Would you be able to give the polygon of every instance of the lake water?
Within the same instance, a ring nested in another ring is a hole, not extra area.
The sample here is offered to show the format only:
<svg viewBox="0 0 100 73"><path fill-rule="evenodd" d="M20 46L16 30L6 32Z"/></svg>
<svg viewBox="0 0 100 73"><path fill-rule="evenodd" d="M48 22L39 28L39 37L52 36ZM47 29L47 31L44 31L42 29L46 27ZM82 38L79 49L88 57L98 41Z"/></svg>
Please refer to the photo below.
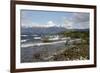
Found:
<svg viewBox="0 0 100 73"><path fill-rule="evenodd" d="M60 43L48 44L44 45L46 44L43 45L34 45L34 44L41 43L42 43L42 41L38 39L33 39L33 36L25 36L22 38L21 36L22 41L21 39L21 62L42 62L46 61L42 59L45 58L55 53L60 50L63 50L65 47L65 42L61 42L57 41ZM37 58L33 56L37 56L38 55L41 57ZM32 45L33 44L33 47ZM25 46L22 46L23 45Z"/></svg>

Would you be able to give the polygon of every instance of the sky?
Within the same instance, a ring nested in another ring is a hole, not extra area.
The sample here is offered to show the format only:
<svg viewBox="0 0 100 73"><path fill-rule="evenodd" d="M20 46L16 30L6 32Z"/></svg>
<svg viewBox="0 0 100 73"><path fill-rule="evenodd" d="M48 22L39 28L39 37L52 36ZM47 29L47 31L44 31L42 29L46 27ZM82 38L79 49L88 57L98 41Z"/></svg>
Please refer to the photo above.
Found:
<svg viewBox="0 0 100 73"><path fill-rule="evenodd" d="M47 27L45 28L50 27L64 27L68 29L84 29L89 28L89 13L84 13L80 12L82 13L76 12L66 12L56 11L58 12L54 11L46 11L32 10L21 10L21 18L20 16L21 20L21 26L24 27Z"/></svg>

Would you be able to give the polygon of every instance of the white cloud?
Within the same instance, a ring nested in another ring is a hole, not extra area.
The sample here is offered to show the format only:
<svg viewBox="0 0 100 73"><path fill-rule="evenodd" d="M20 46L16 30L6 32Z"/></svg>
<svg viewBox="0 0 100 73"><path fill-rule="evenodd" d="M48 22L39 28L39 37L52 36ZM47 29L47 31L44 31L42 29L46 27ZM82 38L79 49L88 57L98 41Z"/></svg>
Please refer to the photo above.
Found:
<svg viewBox="0 0 100 73"><path fill-rule="evenodd" d="M89 21L89 13L74 13L73 16L72 20L76 23L82 22L86 22Z"/></svg>
<svg viewBox="0 0 100 73"><path fill-rule="evenodd" d="M22 23L21 26L24 27L32 27L31 23L26 24L28 23Z"/></svg>
<svg viewBox="0 0 100 73"><path fill-rule="evenodd" d="M48 21L48 22L44 24L40 24L31 22L27 23L22 23L22 27L46 27L44 28L53 27L59 27L59 25L54 23L53 21Z"/></svg>
<svg viewBox="0 0 100 73"><path fill-rule="evenodd" d="M64 18L62 25L59 26L66 28L67 29L73 29L73 22L69 20L65 17Z"/></svg>
<svg viewBox="0 0 100 73"><path fill-rule="evenodd" d="M68 18L64 17L64 19L62 23L61 24L57 24L53 22L55 21L50 20L44 23L45 24L41 23L36 23L29 20L25 20L21 22L24 22L22 24L22 28L23 26L26 27L46 27L44 28L53 27L63 27L67 29L84 29L89 28L89 14L78 13L74 13L72 17Z"/></svg>
<svg viewBox="0 0 100 73"><path fill-rule="evenodd" d="M89 28L89 22L81 22L77 24L76 24L75 28L80 29L85 29Z"/></svg>
<svg viewBox="0 0 100 73"><path fill-rule="evenodd" d="M62 25L62 27L65 27L67 29L85 29L89 28L89 22L81 22L77 23L69 21L67 23Z"/></svg>
<svg viewBox="0 0 100 73"><path fill-rule="evenodd" d="M47 23L47 27L53 27L57 25L58 24L56 24L52 21L48 21Z"/></svg>
<svg viewBox="0 0 100 73"><path fill-rule="evenodd" d="M89 28L89 13L74 13L71 17L67 18L68 17L64 17L64 24L62 26L67 28L68 29L85 29Z"/></svg>

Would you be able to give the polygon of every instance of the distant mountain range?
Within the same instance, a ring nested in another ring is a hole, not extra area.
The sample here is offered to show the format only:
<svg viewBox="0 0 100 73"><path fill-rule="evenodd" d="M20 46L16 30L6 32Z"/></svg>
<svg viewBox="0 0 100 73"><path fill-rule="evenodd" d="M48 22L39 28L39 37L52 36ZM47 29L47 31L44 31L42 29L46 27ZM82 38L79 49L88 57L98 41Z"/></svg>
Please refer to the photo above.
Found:
<svg viewBox="0 0 100 73"><path fill-rule="evenodd" d="M51 34L55 34L65 31L89 31L89 29L67 29L63 27L47 27L49 28L41 27L31 27L25 28L27 27L21 27L21 34L27 34L25 35L36 34L40 35Z"/></svg>

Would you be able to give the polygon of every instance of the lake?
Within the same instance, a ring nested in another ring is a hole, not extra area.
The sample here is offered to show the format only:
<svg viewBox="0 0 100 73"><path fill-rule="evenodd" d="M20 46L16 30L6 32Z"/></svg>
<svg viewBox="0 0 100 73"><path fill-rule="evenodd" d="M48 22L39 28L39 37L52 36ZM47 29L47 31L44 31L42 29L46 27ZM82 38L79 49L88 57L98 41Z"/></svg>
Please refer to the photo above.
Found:
<svg viewBox="0 0 100 73"><path fill-rule="evenodd" d="M39 39L35 39L31 38L34 36L24 36L24 37L21 41L21 62L42 62L47 60L44 60L45 58L50 56L57 52L58 51L63 50L65 47L65 43L66 41L65 40L59 41L60 40L48 43L44 43L40 40ZM37 56L38 55L41 57L37 58L33 56ZM36 45L39 44L41 45Z"/></svg>

